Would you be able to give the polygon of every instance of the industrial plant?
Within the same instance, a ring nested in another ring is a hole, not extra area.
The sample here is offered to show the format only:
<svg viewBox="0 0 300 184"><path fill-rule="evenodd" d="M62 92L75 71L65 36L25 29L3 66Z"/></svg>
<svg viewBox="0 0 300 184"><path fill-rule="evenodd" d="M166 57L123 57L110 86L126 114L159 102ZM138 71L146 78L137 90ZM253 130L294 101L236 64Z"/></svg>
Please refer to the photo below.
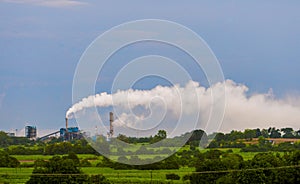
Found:
<svg viewBox="0 0 300 184"><path fill-rule="evenodd" d="M25 129L25 137L31 139L36 139L37 135L37 130L35 126L26 126Z"/></svg>
<svg viewBox="0 0 300 184"><path fill-rule="evenodd" d="M59 130L48 134L41 137L37 137L37 130L36 126L28 125L30 126L25 126L25 137L30 139L33 140L37 140L44 141L48 140L53 137L58 137L65 141L68 141L76 139L81 139L83 136L82 132L80 131L79 127L69 127L69 122L68 118L65 118L65 126L64 128L60 128ZM110 112L109 115L109 130L107 133L107 139L108 141L113 137L114 133L113 123L114 121L114 116L113 112Z"/></svg>

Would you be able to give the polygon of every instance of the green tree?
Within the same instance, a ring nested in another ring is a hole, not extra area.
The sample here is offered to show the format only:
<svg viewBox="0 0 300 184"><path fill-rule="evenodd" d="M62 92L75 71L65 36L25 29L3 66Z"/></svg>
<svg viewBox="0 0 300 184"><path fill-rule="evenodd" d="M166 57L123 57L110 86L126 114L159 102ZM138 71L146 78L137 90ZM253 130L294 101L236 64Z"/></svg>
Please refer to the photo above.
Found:
<svg viewBox="0 0 300 184"><path fill-rule="evenodd" d="M262 129L261 132L261 136L263 136L265 138L269 138L269 133L267 129Z"/></svg>
<svg viewBox="0 0 300 184"><path fill-rule="evenodd" d="M199 146L203 146L203 147L207 145L208 141L208 138L206 133L202 130L198 129L193 131L191 136L187 142L189 144L192 146L198 147Z"/></svg>
<svg viewBox="0 0 300 184"><path fill-rule="evenodd" d="M293 128L282 128L281 131L284 132L284 135L281 137L286 138L295 138L294 132Z"/></svg>
<svg viewBox="0 0 300 184"><path fill-rule="evenodd" d="M266 183L266 177L263 172L264 171L258 170L245 170L241 172L238 175L237 183L248 184L254 184L252 183L258 184L262 184Z"/></svg>
<svg viewBox="0 0 300 184"><path fill-rule="evenodd" d="M0 167L12 167L14 168L19 166L20 164L20 163L16 158L9 156L6 152L0 151Z"/></svg>
<svg viewBox="0 0 300 184"><path fill-rule="evenodd" d="M221 161L221 159L207 159L202 162L197 163L196 170L196 172L204 172L202 173L195 173L191 175L190 180L192 184L205 183L216 183L217 180L227 174L222 172L210 173L204 173L207 171L222 171L227 170L227 167L224 162Z"/></svg>
<svg viewBox="0 0 300 184"><path fill-rule="evenodd" d="M252 140L252 138L256 137L256 133L257 133L256 129L250 130L252 129L245 129L244 131L244 135L245 139L250 140Z"/></svg>
<svg viewBox="0 0 300 184"><path fill-rule="evenodd" d="M165 130L159 130L157 134L156 135L157 137L161 139L161 140L166 138L167 136L167 134Z"/></svg>
<svg viewBox="0 0 300 184"><path fill-rule="evenodd" d="M166 139L167 135L166 131L164 130L159 130L157 134L152 138L154 139L151 139L150 143L155 143L160 141L164 139Z"/></svg>
<svg viewBox="0 0 300 184"><path fill-rule="evenodd" d="M269 135L270 133L270 138L281 138L281 134L279 129L274 128L276 127L271 127L268 129Z"/></svg>
<svg viewBox="0 0 300 184"><path fill-rule="evenodd" d="M47 162L46 162L39 160L35 162L35 167L32 173L33 173L29 180L25 183L30 184L39 184L60 183L70 184L77 183L85 183L89 182L89 177L81 172L81 170L77 167L78 165L74 160L66 157L64 158L59 157L61 156L54 156Z"/></svg>

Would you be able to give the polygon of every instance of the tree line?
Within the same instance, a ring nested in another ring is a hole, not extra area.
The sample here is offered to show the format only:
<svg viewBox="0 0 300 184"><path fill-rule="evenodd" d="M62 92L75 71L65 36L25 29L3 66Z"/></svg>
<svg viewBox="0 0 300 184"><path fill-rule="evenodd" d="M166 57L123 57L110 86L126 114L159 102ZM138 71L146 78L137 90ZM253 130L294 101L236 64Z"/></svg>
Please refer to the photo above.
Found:
<svg viewBox="0 0 300 184"><path fill-rule="evenodd" d="M231 153L224 153L216 151L210 159L204 158L199 158L196 167L196 173L191 174L187 178L193 183L253 183L259 184L288 183L300 183L300 150L292 152L286 153L282 156L278 153L259 153L255 155L253 159L245 161L243 159L240 155Z"/></svg>
<svg viewBox="0 0 300 184"><path fill-rule="evenodd" d="M165 130L159 130L155 136L145 137L128 137L121 134L116 138L111 139L111 143L116 139L122 140L124 142L132 144L148 144L157 143L152 146L154 147L177 147L182 140L186 140L185 145L190 145L191 149L194 149L199 146L213 148L242 148L242 151L261 151L289 151L299 149L299 143L292 144L288 143L282 143L278 145L273 145L265 139L268 138L300 138L300 131L295 131L291 128L286 128L278 129L274 127L271 127L267 129L247 129L243 131L238 131L234 130L229 133L215 133L211 135L207 135L203 130L195 130L191 132L188 132L179 136L171 138L167 138L167 134ZM33 155L42 154L46 155L65 154L72 152L79 154L98 154L90 144L85 139L75 140L68 142L63 142L62 140L54 138L50 141L46 143L39 141L34 141L21 137L8 137L5 132L0 132L0 145L8 154L15 155ZM167 154L171 151L167 149L154 151L154 149L142 150L138 150L138 153L127 151L127 155L138 154ZM96 138L100 140L104 143L100 146L107 152L110 152L110 147L104 136ZM259 143L254 145L247 145L243 142L246 140L251 140L254 138L260 138ZM125 152L121 148L117 151ZM210 142L208 145L208 140L213 138ZM115 154L112 151L111 154Z"/></svg>

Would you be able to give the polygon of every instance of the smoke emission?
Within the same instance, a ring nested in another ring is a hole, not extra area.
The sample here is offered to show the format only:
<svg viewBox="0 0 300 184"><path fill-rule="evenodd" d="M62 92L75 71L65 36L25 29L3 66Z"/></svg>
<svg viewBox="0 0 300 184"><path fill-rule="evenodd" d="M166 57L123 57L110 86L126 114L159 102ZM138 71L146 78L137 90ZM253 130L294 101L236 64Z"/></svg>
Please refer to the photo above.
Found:
<svg viewBox="0 0 300 184"><path fill-rule="evenodd" d="M143 127L146 123L142 121L154 115L163 116L161 112L168 113L177 118L181 116L189 116L199 112L200 117L197 128L204 128L204 124L200 123L207 121L212 103L216 103L212 98L211 91L217 92L221 92L225 84L226 105L225 114L220 131L228 132L233 129L242 130L248 128L266 128L271 126L282 127L288 127L299 128L300 116L300 97L289 96L286 98L279 99L274 96L271 90L265 93L248 94L248 87L242 84L238 84L231 80L227 80L223 83L218 83L207 88L194 81L189 81L185 86L175 85L170 87L166 86L157 86L150 90L135 90L131 89L124 91L119 91L113 94L102 93L87 97L72 106L66 113L66 118L72 118L72 114L91 107L107 107L111 106L123 109L133 109L141 106L147 113L138 113L132 114L132 111L125 111L118 116L115 122L115 126L128 126ZM187 127L194 122L186 122ZM156 123L150 118L152 123ZM183 133L186 130L181 130L184 131L177 134ZM150 127L152 125L146 125Z"/></svg>

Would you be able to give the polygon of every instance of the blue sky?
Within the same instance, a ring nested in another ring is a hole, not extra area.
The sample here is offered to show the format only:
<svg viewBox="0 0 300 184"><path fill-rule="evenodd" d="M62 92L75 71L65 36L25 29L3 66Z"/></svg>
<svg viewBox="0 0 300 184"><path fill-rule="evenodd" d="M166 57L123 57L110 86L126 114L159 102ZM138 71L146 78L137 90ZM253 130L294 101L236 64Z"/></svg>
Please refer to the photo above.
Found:
<svg viewBox="0 0 300 184"><path fill-rule="evenodd" d="M56 129L63 126L65 113L72 104L72 82L75 69L81 55L89 44L99 35L112 27L128 21L143 19L162 19L177 22L193 30L205 40L214 52L222 67L225 78L247 85L250 89L249 93L266 93L271 87L276 97L283 98L288 94L299 95L300 89L299 54L300 34L300 2L295 0L285 1L261 1L257 0L249 1L191 1L187 2L179 1L116 1L102 2L94 0L80 1L72 0L0 0L0 121L2 130L22 129L26 123L37 125L40 129ZM101 81L98 87L99 92L110 90L110 74L106 74L107 81ZM140 87L145 89L153 87L153 81L143 82ZM179 55L168 50L170 57L184 58L183 54ZM116 57L131 58L136 55L123 53L125 56ZM145 49L139 53L147 53ZM195 75L195 79L201 80L200 78ZM191 72L194 67L190 67Z"/></svg>

